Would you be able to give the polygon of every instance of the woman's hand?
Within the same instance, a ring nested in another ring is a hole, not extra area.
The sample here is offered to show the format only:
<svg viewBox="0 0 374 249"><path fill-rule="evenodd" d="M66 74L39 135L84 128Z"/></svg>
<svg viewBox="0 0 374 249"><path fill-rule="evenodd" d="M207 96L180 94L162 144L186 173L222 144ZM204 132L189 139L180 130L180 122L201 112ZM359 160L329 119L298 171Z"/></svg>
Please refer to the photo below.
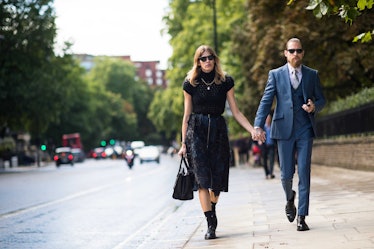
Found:
<svg viewBox="0 0 374 249"><path fill-rule="evenodd" d="M179 156L184 157L186 156L186 151L187 153L186 149L186 145L183 143L178 153Z"/></svg>
<svg viewBox="0 0 374 249"><path fill-rule="evenodd" d="M256 141L258 141L262 143L264 143L266 140L266 132L262 129L258 127L256 127L252 133L251 136L252 134L252 139Z"/></svg>

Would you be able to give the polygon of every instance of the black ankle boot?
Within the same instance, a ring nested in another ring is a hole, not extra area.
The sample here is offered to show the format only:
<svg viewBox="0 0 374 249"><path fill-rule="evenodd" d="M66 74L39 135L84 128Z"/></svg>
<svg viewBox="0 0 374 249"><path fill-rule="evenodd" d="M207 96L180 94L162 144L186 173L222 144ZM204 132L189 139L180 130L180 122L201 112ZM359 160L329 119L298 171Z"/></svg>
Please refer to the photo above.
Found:
<svg viewBox="0 0 374 249"><path fill-rule="evenodd" d="M215 231L212 226L209 226L207 231L205 235L205 238L206 240L215 239L216 237Z"/></svg>
<svg viewBox="0 0 374 249"><path fill-rule="evenodd" d="M213 216L212 225L214 228L214 230L216 230L218 223L216 213L216 203L211 202L212 206L212 212Z"/></svg>
<svg viewBox="0 0 374 249"><path fill-rule="evenodd" d="M207 240L211 239L215 239L216 238L216 234L215 232L217 224L217 220L216 215L211 211L209 211L204 213L206 217L207 221L208 229L205 235L205 239Z"/></svg>
<svg viewBox="0 0 374 249"><path fill-rule="evenodd" d="M215 230L216 230L218 223L217 217L215 213L214 213L212 217L212 226L214 229Z"/></svg>

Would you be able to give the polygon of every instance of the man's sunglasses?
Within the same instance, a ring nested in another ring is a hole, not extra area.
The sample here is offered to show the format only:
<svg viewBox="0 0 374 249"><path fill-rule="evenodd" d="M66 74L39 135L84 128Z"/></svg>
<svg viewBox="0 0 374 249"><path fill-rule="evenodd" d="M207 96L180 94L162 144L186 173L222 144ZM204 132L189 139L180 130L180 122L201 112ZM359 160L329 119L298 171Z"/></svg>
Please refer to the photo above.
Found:
<svg viewBox="0 0 374 249"><path fill-rule="evenodd" d="M205 62L207 59L211 61L212 59L213 61L214 57L213 55L211 55L207 56L199 57L199 61L200 60L203 62Z"/></svg>
<svg viewBox="0 0 374 249"><path fill-rule="evenodd" d="M288 49L287 51L292 54L294 54L295 50L297 54L301 54L303 51L303 49Z"/></svg>

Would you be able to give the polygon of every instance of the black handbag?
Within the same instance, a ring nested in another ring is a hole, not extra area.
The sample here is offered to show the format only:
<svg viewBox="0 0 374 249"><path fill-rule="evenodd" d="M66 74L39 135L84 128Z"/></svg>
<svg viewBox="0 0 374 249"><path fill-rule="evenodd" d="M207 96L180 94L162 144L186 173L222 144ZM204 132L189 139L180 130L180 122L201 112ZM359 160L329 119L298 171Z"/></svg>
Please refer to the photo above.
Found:
<svg viewBox="0 0 374 249"><path fill-rule="evenodd" d="M195 182L194 175L185 158L186 157L181 157L181 159L178 173L176 179L172 196L174 199L183 200L189 200L193 199L193 191Z"/></svg>

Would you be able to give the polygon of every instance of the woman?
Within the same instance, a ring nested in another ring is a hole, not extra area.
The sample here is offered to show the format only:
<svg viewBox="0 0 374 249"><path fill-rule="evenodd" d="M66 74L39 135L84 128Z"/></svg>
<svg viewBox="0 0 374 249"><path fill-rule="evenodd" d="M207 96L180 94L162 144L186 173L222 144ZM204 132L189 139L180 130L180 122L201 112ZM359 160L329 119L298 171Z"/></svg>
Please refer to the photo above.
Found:
<svg viewBox="0 0 374 249"><path fill-rule="evenodd" d="M264 140L264 135L262 134L256 136L254 128L243 114L239 110L236 103L234 95L234 82L233 78L225 74L221 67L219 58L213 49L205 44L197 48L194 57L194 64L192 68L188 73L183 85L184 95L184 113L182 127L182 145L178 153L181 156L186 156L195 173L195 177L199 190L199 198L202 209L207 220L208 229L204 239L212 239L216 238L217 219L215 209L221 191L228 192L228 187L230 151L226 122L222 115L225 109L226 99L228 102L232 113L234 117L241 126L251 133L253 139L260 139Z"/></svg>

